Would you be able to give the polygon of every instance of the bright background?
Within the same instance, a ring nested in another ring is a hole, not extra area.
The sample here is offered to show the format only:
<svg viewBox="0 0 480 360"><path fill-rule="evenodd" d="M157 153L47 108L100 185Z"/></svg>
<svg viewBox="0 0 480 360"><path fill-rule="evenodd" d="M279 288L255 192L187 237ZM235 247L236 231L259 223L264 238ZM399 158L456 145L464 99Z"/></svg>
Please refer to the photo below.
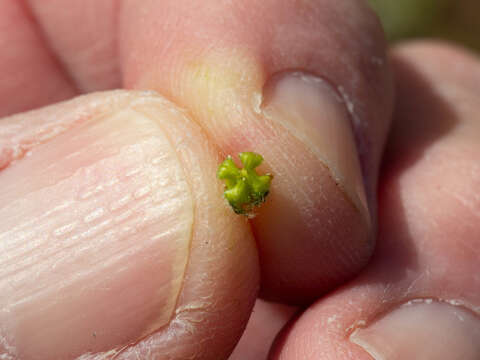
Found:
<svg viewBox="0 0 480 360"><path fill-rule="evenodd" d="M388 37L390 41L394 42L405 38L426 37L430 37L441 38L458 42L480 51L480 0L369 0L370 4L377 12L381 19Z"/></svg>

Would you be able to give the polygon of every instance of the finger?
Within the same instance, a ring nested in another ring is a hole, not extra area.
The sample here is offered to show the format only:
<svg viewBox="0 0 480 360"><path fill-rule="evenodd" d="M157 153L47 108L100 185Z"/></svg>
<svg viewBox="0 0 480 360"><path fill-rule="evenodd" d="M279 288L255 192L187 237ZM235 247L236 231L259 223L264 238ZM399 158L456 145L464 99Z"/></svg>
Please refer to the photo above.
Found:
<svg viewBox="0 0 480 360"><path fill-rule="evenodd" d="M37 27L43 35L46 42L79 91L88 92L117 88L121 87L121 75L119 67L119 59L117 51L117 16L122 2L118 0L87 0L79 2L72 0L27 0L30 12L37 22Z"/></svg>
<svg viewBox="0 0 480 360"><path fill-rule="evenodd" d="M338 2L324 0L313 2L277 1L218 2L212 1L193 7L191 1L125 1L120 16L120 35L122 66L127 87L146 89L153 88L187 109L224 153L234 155L241 151L257 151L265 157L264 170L274 174L270 198L252 222L261 255L263 294L267 298L298 303L308 302L352 276L367 262L373 248L373 228L370 213L375 213L374 193L378 164L388 124L391 100L390 77L385 59L382 33L376 19L362 1ZM369 211L365 193L365 185L370 200Z"/></svg>
<svg viewBox="0 0 480 360"><path fill-rule="evenodd" d="M233 215L223 204L220 185L215 179L218 152L185 113L164 99L150 93L111 92L94 94L39 110L2 119L0 123L0 154L4 154L0 183L0 357L11 359L54 359L122 357L135 352L139 357L183 359L221 359L227 357L240 336L255 300L259 274L255 246L246 220Z"/></svg>
<svg viewBox="0 0 480 360"><path fill-rule="evenodd" d="M258 299L255 304L253 311L243 335L229 359L230 360L240 360L251 359L260 360L267 359L269 350L277 334L288 321L298 312L298 308L281 304L268 302Z"/></svg>
<svg viewBox="0 0 480 360"><path fill-rule="evenodd" d="M30 15L24 1L6 0L0 2L0 70L2 74L2 80L0 84L0 117L26 110L71 97L77 92L68 75L64 70L55 55L49 50L45 39L43 39L34 20Z"/></svg>
<svg viewBox="0 0 480 360"><path fill-rule="evenodd" d="M0 66L3 76L0 86L0 116L4 116L57 102L81 93L117 88L121 87L121 76L117 51L117 15L121 2L116 0L107 0L103 1L87 0L81 2L65 0L38 1L34 0L23 1L5 0L0 3L0 24L1 28L0 43Z"/></svg>
<svg viewBox="0 0 480 360"><path fill-rule="evenodd" d="M480 226L478 221L480 202L477 195L480 184L478 174L480 147L478 140L480 129L478 97L480 93L480 61L462 50L440 45L419 43L400 47L393 54L398 83L398 103L381 182L378 250L364 274L335 294L312 306L279 340L271 355L271 359L317 359L320 353L322 358L349 359L478 359L480 355L480 324L478 311L480 303L480 282L478 276Z"/></svg>

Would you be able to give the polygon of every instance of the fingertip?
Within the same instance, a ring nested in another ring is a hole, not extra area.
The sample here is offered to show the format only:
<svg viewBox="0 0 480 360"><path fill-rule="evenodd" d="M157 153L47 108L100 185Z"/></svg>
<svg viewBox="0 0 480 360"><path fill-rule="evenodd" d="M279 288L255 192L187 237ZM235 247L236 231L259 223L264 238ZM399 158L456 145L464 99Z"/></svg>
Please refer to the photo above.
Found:
<svg viewBox="0 0 480 360"><path fill-rule="evenodd" d="M147 351L162 356L167 353L180 358L202 353L205 358L224 357L233 348L246 323L258 289L258 261L254 242L247 223L233 215L221 197L221 184L214 178L219 153L187 115L168 101L153 94L114 92L92 95L19 116L19 124L8 118L3 124L7 133L16 125L26 126L32 135L28 156L21 153L0 174L2 185L0 235L4 248L0 269L0 300L2 331L14 356L43 359L66 358L83 355L94 357L101 353ZM56 128L54 114L60 114L69 126ZM17 149L18 142L0 142L0 148ZM89 114L77 121L77 114ZM210 344L204 350L198 344Z"/></svg>
<svg viewBox="0 0 480 360"><path fill-rule="evenodd" d="M161 3L147 2L140 7L131 1L123 9L123 18L131 19L129 11L168 14L168 22L157 16L147 16L124 27L122 32L126 84L132 87L157 89L186 108L226 156L252 150L266 159L260 168L274 176L268 198L252 222L260 250L264 294L272 299L302 303L309 302L355 275L367 262L374 246L377 173L389 123L393 99L391 75L385 52L385 43L378 20L363 2L287 2L280 4L274 1L248 2L248 6L223 2L210 11L190 7L190 2L166 1ZM291 74L288 86L279 85L276 92L270 84L287 74ZM147 36L137 37L143 27L157 30L155 42ZM173 33L177 46L168 48ZM188 22L171 20L176 17L189 18ZM222 14L228 14L228 21L218 21ZM282 99L273 102L273 92ZM157 41L164 37L169 41Z"/></svg>
<svg viewBox="0 0 480 360"><path fill-rule="evenodd" d="M479 254L478 199L474 197L479 182L474 170L478 161L478 85L466 77L476 78L480 64L466 53L423 43L404 46L394 61L398 75L397 85L399 90L395 117L382 175L380 191L380 221L378 245L372 260L366 269L356 278L345 286L314 304L282 334L272 352L273 359L315 359L319 357L347 359L398 359L423 358L427 359L478 358L479 314L478 282L476 278ZM453 64L461 64L458 69L453 69Z"/></svg>

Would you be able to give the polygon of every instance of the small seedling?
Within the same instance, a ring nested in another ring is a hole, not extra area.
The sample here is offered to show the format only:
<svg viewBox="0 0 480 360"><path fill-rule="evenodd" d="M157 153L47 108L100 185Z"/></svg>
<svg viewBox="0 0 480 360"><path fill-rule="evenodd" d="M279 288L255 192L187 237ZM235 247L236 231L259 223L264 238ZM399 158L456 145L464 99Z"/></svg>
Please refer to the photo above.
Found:
<svg viewBox="0 0 480 360"><path fill-rule="evenodd" d="M243 152L239 154L240 160L244 167L243 169L238 168L230 155L220 165L217 172L218 178L225 181L225 187L224 196L236 213L248 216L252 216L252 211L256 206L260 206L264 201L269 192L271 180L273 176L269 174L263 175L258 175L255 169L263 162L263 157L257 153L251 152Z"/></svg>

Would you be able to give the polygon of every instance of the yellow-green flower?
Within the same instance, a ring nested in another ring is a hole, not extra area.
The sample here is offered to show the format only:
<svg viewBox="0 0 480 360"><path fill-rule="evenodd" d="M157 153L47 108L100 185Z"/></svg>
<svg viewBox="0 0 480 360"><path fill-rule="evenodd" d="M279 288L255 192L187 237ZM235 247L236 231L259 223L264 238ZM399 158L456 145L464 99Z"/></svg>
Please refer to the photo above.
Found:
<svg viewBox="0 0 480 360"><path fill-rule="evenodd" d="M249 215L255 206L261 205L264 201L269 192L271 180L273 176L269 174L263 175L258 175L255 169L263 162L263 157L257 153L251 152L243 152L239 154L240 160L244 167L243 169L238 168L230 156L220 164L217 173L218 178L225 181L225 187L224 196L237 214Z"/></svg>

